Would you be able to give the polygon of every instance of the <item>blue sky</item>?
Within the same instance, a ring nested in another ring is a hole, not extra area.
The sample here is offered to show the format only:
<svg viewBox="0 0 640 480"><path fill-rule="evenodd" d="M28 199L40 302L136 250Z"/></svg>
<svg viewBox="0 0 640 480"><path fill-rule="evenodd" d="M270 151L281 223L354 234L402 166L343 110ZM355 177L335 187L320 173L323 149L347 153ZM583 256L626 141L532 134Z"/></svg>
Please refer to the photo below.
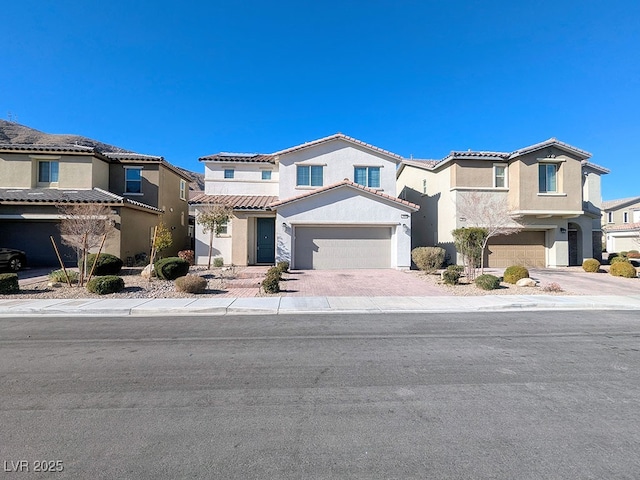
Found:
<svg viewBox="0 0 640 480"><path fill-rule="evenodd" d="M113 0L106 2L21 0L3 6L2 74L0 78L0 116L49 133L75 133L142 153L161 155L174 164L200 172L204 171L196 158L221 151L268 153L339 132L407 157L440 159L452 150L487 150L510 151L554 137L593 154L592 161L612 170L603 179L603 198L609 199L640 195L634 164L640 148L640 2L634 1L435 1L213 1L153 2Z"/></svg>

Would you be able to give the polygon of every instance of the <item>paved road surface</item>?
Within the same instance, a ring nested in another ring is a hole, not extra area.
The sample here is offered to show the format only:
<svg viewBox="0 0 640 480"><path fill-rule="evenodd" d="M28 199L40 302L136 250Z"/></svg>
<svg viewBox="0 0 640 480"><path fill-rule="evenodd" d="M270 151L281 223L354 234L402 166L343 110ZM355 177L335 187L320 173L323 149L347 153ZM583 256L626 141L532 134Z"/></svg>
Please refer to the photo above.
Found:
<svg viewBox="0 0 640 480"><path fill-rule="evenodd" d="M640 467L640 327L636 312L525 312L521 313L293 316L192 318L0 318L0 468L34 468L40 460L61 461L64 472L35 478L221 478L225 479L328 478L446 479L637 478ZM24 473L0 473L7 478L34 478Z"/></svg>

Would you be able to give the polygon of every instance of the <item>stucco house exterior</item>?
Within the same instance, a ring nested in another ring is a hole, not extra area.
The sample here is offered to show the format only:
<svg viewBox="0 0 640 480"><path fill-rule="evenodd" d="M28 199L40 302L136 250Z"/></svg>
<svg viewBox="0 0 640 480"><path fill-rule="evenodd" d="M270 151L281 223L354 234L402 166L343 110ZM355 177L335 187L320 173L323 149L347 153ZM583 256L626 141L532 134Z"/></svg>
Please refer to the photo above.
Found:
<svg viewBox="0 0 640 480"><path fill-rule="evenodd" d="M610 253L633 250L640 250L640 196L607 201L603 202L602 226L605 236L606 251Z"/></svg>
<svg viewBox="0 0 640 480"><path fill-rule="evenodd" d="M400 197L420 206L420 210L412 215L412 246L441 246L446 249L451 262L462 262L457 256L451 232L455 229L470 226L460 214L457 207L460 197L470 192L479 192L485 196L497 196L506 198L509 216L523 228L519 233L490 238L485 265L492 267L504 267L515 264L543 267L557 267L582 264L583 259L601 256L601 176L609 171L589 161L591 154L554 138L512 152L476 151L454 151L441 160L403 160L397 172L397 187Z"/></svg>
<svg viewBox="0 0 640 480"><path fill-rule="evenodd" d="M270 154L247 154L221 153L200 158L205 165L205 192L191 199L196 213L207 204L223 203L233 208L233 215L223 234L214 240L214 256L222 257L225 264L248 265L289 261L292 269L393 268L409 268L411 240L410 217L419 207L396 196L395 171L402 157L343 134L336 134ZM199 264L205 263L208 252L208 235L196 224L196 259Z"/></svg>
<svg viewBox="0 0 640 480"><path fill-rule="evenodd" d="M128 153L104 153L93 147L77 145L32 145L0 144L0 245L25 250L30 266L55 266L58 262L49 237L53 236L66 263L73 264L76 260L75 252L61 242L58 226L61 216L58 205L97 203L109 206L115 232L107 241L103 250L130 262L139 253L149 253L152 229L162 220L172 229L173 245L165 254L169 255L189 247L187 185L190 179L161 157Z"/></svg>

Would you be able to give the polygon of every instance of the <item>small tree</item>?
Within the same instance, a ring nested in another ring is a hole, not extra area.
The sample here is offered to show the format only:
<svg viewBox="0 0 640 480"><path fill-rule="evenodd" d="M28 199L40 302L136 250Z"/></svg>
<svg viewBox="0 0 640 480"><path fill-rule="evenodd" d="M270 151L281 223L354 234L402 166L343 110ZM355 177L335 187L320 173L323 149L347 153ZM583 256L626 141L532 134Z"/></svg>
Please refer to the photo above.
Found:
<svg viewBox="0 0 640 480"><path fill-rule="evenodd" d="M460 218L464 218L468 227L480 227L486 230L486 235L481 243L480 262L481 273L484 273L484 260L486 247L490 238L501 235L510 235L519 232L523 229L523 225L515 221L509 212L511 211L506 195L498 194L491 192L472 191L459 194L456 204L457 214Z"/></svg>
<svg viewBox="0 0 640 480"><path fill-rule="evenodd" d="M108 206L96 203L84 203L80 204L67 204L57 205L62 217L59 226L62 242L72 247L76 250L78 261L83 267L80 285L81 285L89 267L86 261L86 256L90 250L99 246L105 236L108 237L114 230L111 218L111 212Z"/></svg>
<svg viewBox="0 0 640 480"><path fill-rule="evenodd" d="M467 278L472 282L475 278L476 267L481 263L481 258L484 252L483 247L486 243L488 233L486 228L472 227L464 227L452 231L456 248L463 256Z"/></svg>
<svg viewBox="0 0 640 480"><path fill-rule="evenodd" d="M208 268L211 269L211 264L213 245L213 240L214 236L219 236L222 232L224 226L229 220L232 214L232 208L227 205L221 204L211 204L201 207L195 221L202 226L204 233L209 233L208 256Z"/></svg>
<svg viewBox="0 0 640 480"><path fill-rule="evenodd" d="M168 228L164 222L160 222L160 223L156 228L155 237L153 245L154 250L159 256L163 251L164 250L172 245L172 236L171 232Z"/></svg>

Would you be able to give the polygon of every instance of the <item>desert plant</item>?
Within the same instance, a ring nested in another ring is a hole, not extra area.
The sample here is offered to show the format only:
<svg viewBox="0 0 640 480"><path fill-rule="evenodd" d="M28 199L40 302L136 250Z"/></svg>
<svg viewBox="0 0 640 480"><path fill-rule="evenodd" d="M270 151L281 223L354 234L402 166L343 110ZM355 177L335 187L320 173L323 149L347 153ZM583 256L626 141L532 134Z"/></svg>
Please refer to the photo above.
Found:
<svg viewBox="0 0 640 480"><path fill-rule="evenodd" d="M542 290L546 292L562 292L564 291L561 286L557 283L556 282L552 282L542 287Z"/></svg>
<svg viewBox="0 0 640 480"><path fill-rule="evenodd" d="M18 277L16 273L0 273L0 294L8 294L19 293L19 288Z"/></svg>
<svg viewBox="0 0 640 480"><path fill-rule="evenodd" d="M486 274L482 274L475 279L475 285L484 290L493 290L499 288L500 284L500 279L494 275Z"/></svg>
<svg viewBox="0 0 640 480"><path fill-rule="evenodd" d="M616 263L621 263L628 262L628 260L626 257L620 256L611 257L609 261L610 265L614 265Z"/></svg>
<svg viewBox="0 0 640 480"><path fill-rule="evenodd" d="M158 278L165 280L174 280L179 277L185 276L189 271L189 263L185 260L178 257L168 257L155 262L154 267L155 273Z"/></svg>
<svg viewBox="0 0 640 480"><path fill-rule="evenodd" d="M512 284L516 284L519 279L525 278L529 278L529 272L524 266L511 266L506 268L504 272L503 277L504 282Z"/></svg>
<svg viewBox="0 0 640 480"><path fill-rule="evenodd" d="M610 268L610 275L628 278L633 278L637 277L637 272L635 268L630 262L619 261L612 264Z"/></svg>
<svg viewBox="0 0 640 480"><path fill-rule="evenodd" d="M113 255L105 253L101 253L96 263L93 275L97 276L112 275L117 275L121 270L124 262L119 258ZM96 259L97 254L87 254L87 274L90 273ZM82 261L77 265L82 272Z"/></svg>
<svg viewBox="0 0 640 480"><path fill-rule="evenodd" d="M600 263L597 259L591 258L584 260L582 266L583 270L586 272L594 273L599 271L600 267Z"/></svg>
<svg viewBox="0 0 640 480"><path fill-rule="evenodd" d="M213 238L219 236L223 232L233 213L233 209L229 205L219 204L208 204L201 207L196 216L196 223L202 226L203 233L209 233L208 252L208 261L207 265L210 269L213 249Z"/></svg>
<svg viewBox="0 0 640 480"><path fill-rule="evenodd" d="M207 280L204 278L197 275L188 274L187 276L178 277L175 281L176 290L182 292L197 294L203 293L206 289L207 285Z"/></svg>
<svg viewBox="0 0 640 480"><path fill-rule="evenodd" d="M471 280L475 279L476 268L481 266L483 253L488 237L488 232L486 228L474 227L463 227L452 231L455 246L458 252L462 254L465 264L467 278Z"/></svg>
<svg viewBox="0 0 640 480"><path fill-rule="evenodd" d="M450 265L442 274L442 278L445 284L450 285L455 285L459 283L459 280L464 270L464 266L454 265Z"/></svg>
<svg viewBox="0 0 640 480"><path fill-rule="evenodd" d="M63 269L59 269L53 271L48 274L48 278L53 282L65 283L67 282L67 278ZM68 276L71 283L77 283L79 278L78 272L71 270L67 270L66 272Z"/></svg>
<svg viewBox="0 0 640 480"><path fill-rule="evenodd" d="M195 261L195 252L192 250L182 250L178 252L178 257L187 261L190 265L194 265Z"/></svg>
<svg viewBox="0 0 640 480"><path fill-rule="evenodd" d="M93 277L87 284L86 287L89 292L101 295L115 293L124 289L124 281L121 277L113 275L108 275L104 276Z"/></svg>
<svg viewBox="0 0 640 480"><path fill-rule="evenodd" d="M432 273L436 270L442 267L445 259L446 251L440 247L416 247L411 252L411 257L413 261L419 269L428 273Z"/></svg>
<svg viewBox="0 0 640 480"><path fill-rule="evenodd" d="M282 273L288 272L289 268L290 265L288 261L281 261L277 263L276 268Z"/></svg>
<svg viewBox="0 0 640 480"><path fill-rule="evenodd" d="M171 230L167 226L164 222L160 222L156 229L154 237L153 246L156 254L160 255L163 251L171 246L173 242Z"/></svg>
<svg viewBox="0 0 640 480"><path fill-rule="evenodd" d="M222 257L215 257L213 263L214 263L214 267L218 268L223 267L224 263L224 261Z"/></svg>
<svg viewBox="0 0 640 480"><path fill-rule="evenodd" d="M265 278L262 282L262 287L266 293L279 293L280 289L279 283L282 277L282 272L276 267L271 267L267 272Z"/></svg>

